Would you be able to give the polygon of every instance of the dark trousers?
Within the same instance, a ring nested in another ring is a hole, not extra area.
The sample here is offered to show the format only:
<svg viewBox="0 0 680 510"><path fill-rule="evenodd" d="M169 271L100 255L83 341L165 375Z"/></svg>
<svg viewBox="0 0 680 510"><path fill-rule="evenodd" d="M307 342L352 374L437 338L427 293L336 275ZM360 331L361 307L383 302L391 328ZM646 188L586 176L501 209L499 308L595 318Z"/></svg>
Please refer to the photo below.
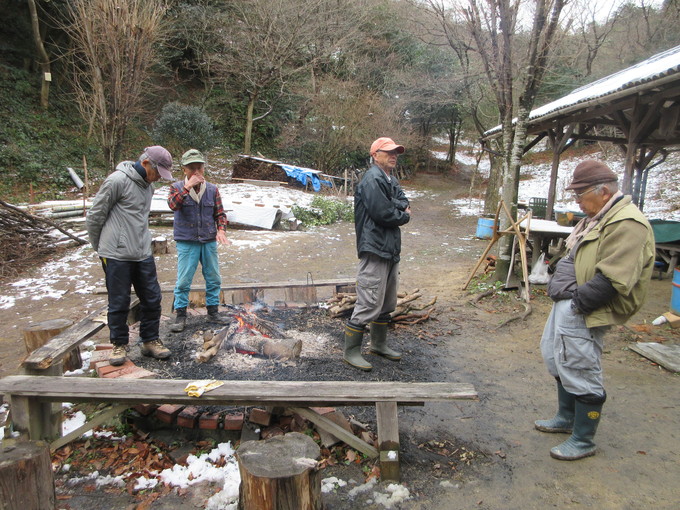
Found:
<svg viewBox="0 0 680 510"><path fill-rule="evenodd" d="M159 327L161 311L161 290L158 282L155 261L153 256L141 261L124 261L100 257L105 274L106 286L108 294L108 325L110 332L110 342L115 345L127 345L129 341L129 330L127 322L130 308L131 287L134 287L136 295L140 300L139 310L140 314L140 336L142 343L159 339Z"/></svg>

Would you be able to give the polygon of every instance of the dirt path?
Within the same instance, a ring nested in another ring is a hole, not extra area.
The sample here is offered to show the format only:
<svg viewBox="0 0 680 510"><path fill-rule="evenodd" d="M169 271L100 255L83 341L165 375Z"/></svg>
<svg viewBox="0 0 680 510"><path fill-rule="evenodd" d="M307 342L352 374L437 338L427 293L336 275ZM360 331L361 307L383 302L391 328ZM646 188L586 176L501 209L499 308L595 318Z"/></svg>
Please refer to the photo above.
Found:
<svg viewBox="0 0 680 510"><path fill-rule="evenodd" d="M607 336L603 361L608 397L596 439L601 451L594 457L576 462L561 462L549 458L549 449L563 440L564 436L539 433L532 428L534 419L551 417L555 409L555 385L542 364L538 342L551 303L538 291L532 302L534 310L526 321L495 328L519 307L513 297L483 301L477 306L468 305L468 297L460 289L486 242L473 239L477 218L460 216L448 202L467 187L435 176L420 176L406 187L417 192L412 200L413 221L403 229L402 290L420 288L426 296L437 296L438 317L425 327L439 334L431 360L424 364L443 380L474 383L481 401L408 408L400 413L404 467L403 483L411 488L414 498L397 507L407 509L521 509L598 507L606 509L677 508L680 446L680 388L678 377L656 366L626 348L632 340L678 342L677 330L662 328L616 328ZM355 276L356 258L352 225L342 224L310 232L281 233L268 245L253 246L263 235L244 231L229 232L234 244L220 255L224 281L301 280L310 272L316 279ZM56 274L75 272L75 279L58 278L54 286L67 292L58 298L48 297L38 300L17 297L15 307L0 310L0 375L13 374L23 353L21 326L31 321L60 317L78 319L104 303L104 297L87 294L86 290L102 284L101 271L92 252L75 267L55 268ZM432 439L460 443L479 453L470 464L456 471L444 469L446 458L426 455L417 446ZM671 287L670 280L653 280L648 304L631 323L646 324L668 309ZM384 508L349 499L345 491L327 497L328 509ZM174 282L174 255L159 258L160 282L169 285ZM5 285L2 294L19 293L19 287ZM420 355L414 348L400 363ZM183 503L174 503L168 498L166 508L180 508ZM32 273L38 279L49 278L38 269ZM166 298L163 311L169 313L170 302ZM99 508L124 508L109 500L112 505ZM197 505L200 498L196 496L190 505Z"/></svg>

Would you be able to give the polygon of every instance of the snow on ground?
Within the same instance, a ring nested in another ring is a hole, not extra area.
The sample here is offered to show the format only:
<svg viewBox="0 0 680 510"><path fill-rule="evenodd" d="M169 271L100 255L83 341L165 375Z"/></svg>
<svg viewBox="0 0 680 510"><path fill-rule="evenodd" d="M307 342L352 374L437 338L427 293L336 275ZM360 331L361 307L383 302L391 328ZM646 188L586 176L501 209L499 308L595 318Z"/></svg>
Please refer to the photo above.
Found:
<svg viewBox="0 0 680 510"><path fill-rule="evenodd" d="M208 500L206 508L231 510L237 507L239 478L237 463L230 443L222 443L209 453L190 457L186 466L176 465L171 469L139 477L136 484L139 490L153 487L160 481L180 488L202 482L212 482L221 486L221 491ZM57 299L66 292L90 293L94 287L94 282L84 279L82 274L73 275L66 271L76 260L80 268L98 264L98 259L89 247L81 247L40 267L35 277L21 279L11 284L5 295L0 295L0 310L12 308L18 299L42 300L48 298ZM680 220L680 179L673 178L680 160L671 156L669 161L650 171L645 208L647 217ZM296 204L307 208L316 195L284 187L262 187L246 184L220 185L221 194L229 201L277 206L286 211ZM410 498L409 489L397 484L388 485L383 492L375 490L377 486L375 479L361 485L353 480L347 482L333 477L322 480L322 492L333 491L348 484L356 485L349 491L350 499L361 493L372 493L372 501L388 508ZM545 197L549 181L550 163L523 166L519 192L520 200L528 200L532 197ZM234 248L261 250L282 236L303 235L299 232L251 231L248 240L233 241ZM574 168L584 157L565 160L561 165L557 188L557 208L579 210L564 189ZM479 216L483 209L482 196L448 201L463 216ZM86 479L96 481L98 487L111 484L123 487L126 474L118 477L104 477L95 472L88 477L72 480L73 484ZM81 412L76 412L64 422L64 435L84 424L85 417ZM165 186L157 190L153 208L163 209L169 188ZM458 162L465 165L475 165L475 157L463 149L457 153ZM406 195L415 203L425 196L425 192L405 189ZM620 176L623 171L623 161L613 160L608 163ZM318 227L314 235L333 237L332 229ZM489 175L488 157L480 166L481 175Z"/></svg>

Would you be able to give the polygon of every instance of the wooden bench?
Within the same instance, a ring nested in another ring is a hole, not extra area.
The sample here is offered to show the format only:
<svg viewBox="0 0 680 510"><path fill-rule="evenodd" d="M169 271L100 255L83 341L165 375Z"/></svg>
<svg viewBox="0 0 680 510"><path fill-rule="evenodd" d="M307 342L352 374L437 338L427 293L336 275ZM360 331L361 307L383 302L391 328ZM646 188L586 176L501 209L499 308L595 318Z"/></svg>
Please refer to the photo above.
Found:
<svg viewBox="0 0 680 510"><path fill-rule="evenodd" d="M398 406L419 406L427 402L478 399L473 385L447 382L424 382L410 383L390 381L385 382L333 381L224 381L225 384L196 398L187 395L183 389L192 381L157 379L144 380L108 379L20 375L0 378L0 393L10 400L14 428L32 440L48 438L51 417L45 411L47 402L90 402L115 404L115 412L137 404L171 404L215 406L262 406L287 407L372 458L380 457L382 475L384 479L399 480L399 459ZM378 449L349 433L328 419L308 408L311 407L364 406L375 405L378 437ZM82 431L74 431L77 438Z"/></svg>

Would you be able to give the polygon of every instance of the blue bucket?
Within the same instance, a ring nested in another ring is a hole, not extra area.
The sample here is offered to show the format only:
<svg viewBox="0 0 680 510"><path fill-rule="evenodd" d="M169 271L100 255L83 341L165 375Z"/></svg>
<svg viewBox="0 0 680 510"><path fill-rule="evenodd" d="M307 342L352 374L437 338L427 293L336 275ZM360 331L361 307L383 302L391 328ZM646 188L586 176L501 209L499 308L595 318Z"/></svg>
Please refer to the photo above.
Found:
<svg viewBox="0 0 680 510"><path fill-rule="evenodd" d="M674 275L672 283L671 308L672 313L680 316L680 269L675 267L674 271Z"/></svg>
<svg viewBox="0 0 680 510"><path fill-rule="evenodd" d="M493 234L493 230L495 219L493 218L479 218L476 232L475 237L482 239L491 239Z"/></svg>

